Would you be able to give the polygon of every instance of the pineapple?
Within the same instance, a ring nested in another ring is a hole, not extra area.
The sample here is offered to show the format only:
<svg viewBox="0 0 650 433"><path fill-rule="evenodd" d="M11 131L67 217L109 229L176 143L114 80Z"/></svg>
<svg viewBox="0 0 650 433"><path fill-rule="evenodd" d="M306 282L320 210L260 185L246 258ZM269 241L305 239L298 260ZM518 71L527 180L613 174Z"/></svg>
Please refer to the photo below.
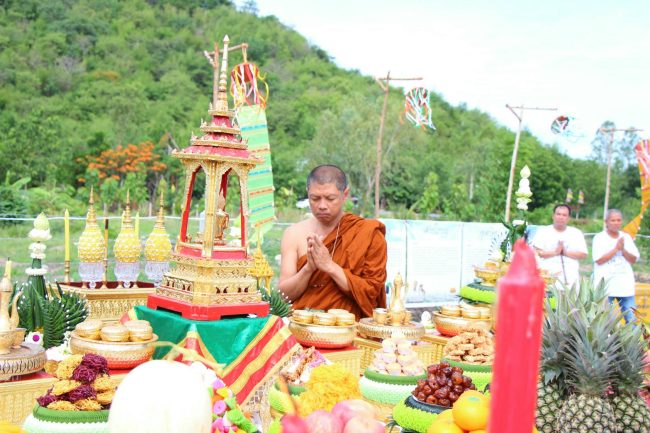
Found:
<svg viewBox="0 0 650 433"><path fill-rule="evenodd" d="M539 432L544 433L554 433L557 422L557 416L563 404L563 395L560 391L558 383L554 381L553 382L539 381L537 391L537 402L536 425Z"/></svg>
<svg viewBox="0 0 650 433"><path fill-rule="evenodd" d="M614 366L621 343L616 326L621 317L605 298L597 302L593 301L594 294L580 294L575 298L581 302L585 302L581 308L572 308L568 315L568 328L564 331L569 334L570 340L565 351L566 379L572 393L564 403L558 417L557 432L562 433L613 433L617 431L614 412L609 402L603 395L614 376ZM583 287L583 292L592 289Z"/></svg>
<svg viewBox="0 0 650 433"><path fill-rule="evenodd" d="M541 354L541 378L537 390L537 402L536 425L539 432L546 433L556 432L557 416L562 406L566 393L565 377L563 361L565 348L568 343L569 335L565 332L568 309L565 294L556 290L553 294L557 302L557 306L555 310L551 308L549 298L545 302L546 313L543 324L543 334Z"/></svg>
<svg viewBox="0 0 650 433"><path fill-rule="evenodd" d="M619 332L619 336L621 343L618 359L614 367L615 375L616 395L611 399L616 421L617 433L650 433L650 410L638 393L643 383L644 373L644 349L642 339L642 328L635 326L623 326Z"/></svg>
<svg viewBox="0 0 650 433"><path fill-rule="evenodd" d="M556 301L555 309L551 307L550 297L545 299L545 316L543 324L543 335L541 355L541 377L538 386L536 424L538 431L545 433L551 433L556 431L557 423L557 417L568 393L566 379L567 369L565 353L571 341L571 335L565 331L569 330L572 310L578 309L587 311L604 302L607 296L603 284L594 287L591 280L584 280L581 284L582 289L568 288L564 290L557 290L554 285L551 289L552 296Z"/></svg>

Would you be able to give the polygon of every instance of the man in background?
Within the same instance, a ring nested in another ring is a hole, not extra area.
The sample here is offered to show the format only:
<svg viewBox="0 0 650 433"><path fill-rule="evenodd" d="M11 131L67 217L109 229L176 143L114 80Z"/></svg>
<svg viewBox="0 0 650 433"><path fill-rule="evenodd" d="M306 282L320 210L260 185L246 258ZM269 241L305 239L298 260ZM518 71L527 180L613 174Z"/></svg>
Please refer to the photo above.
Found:
<svg viewBox="0 0 650 433"><path fill-rule="evenodd" d="M537 231L532 243L540 258L540 267L553 275L557 276L559 282L569 287L579 283L579 261L587 257L588 251L583 233L578 229L567 225L570 219L570 207L565 204L559 204L554 207L552 225L540 227Z"/></svg>
<svg viewBox="0 0 650 433"><path fill-rule="evenodd" d="M592 256L594 260L594 272L593 276L595 285L604 280L610 302L617 301L627 323L634 321L635 297L635 284L634 275L631 265L639 259L640 253L630 235L620 230L622 223L622 212L616 209L609 209L606 214L605 224L606 228L594 237L592 248Z"/></svg>

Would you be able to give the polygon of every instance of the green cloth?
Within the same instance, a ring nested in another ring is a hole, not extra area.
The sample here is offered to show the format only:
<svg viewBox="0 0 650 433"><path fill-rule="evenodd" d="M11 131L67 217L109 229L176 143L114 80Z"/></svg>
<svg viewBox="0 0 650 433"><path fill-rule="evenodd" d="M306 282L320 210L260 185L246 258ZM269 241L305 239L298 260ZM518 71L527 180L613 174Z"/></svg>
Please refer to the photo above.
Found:
<svg viewBox="0 0 650 433"><path fill-rule="evenodd" d="M138 319L149 321L159 341L165 341L178 344L191 332L197 332L205 346L216 362L228 365L233 362L260 332L272 316L260 318L227 318L216 321L198 321L186 319L175 313L159 310L153 310L143 306L135 306L134 310ZM157 348L154 354L153 359L161 359L169 352L170 348Z"/></svg>

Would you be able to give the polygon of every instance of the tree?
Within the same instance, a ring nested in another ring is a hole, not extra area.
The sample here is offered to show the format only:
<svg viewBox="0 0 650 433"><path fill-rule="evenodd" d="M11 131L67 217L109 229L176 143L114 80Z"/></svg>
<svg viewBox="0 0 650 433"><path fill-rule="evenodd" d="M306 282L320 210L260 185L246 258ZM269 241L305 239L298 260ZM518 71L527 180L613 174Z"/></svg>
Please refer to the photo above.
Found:
<svg viewBox="0 0 650 433"><path fill-rule="evenodd" d="M250 14L256 16L258 15L259 11L256 0L245 0L242 5L241 10L242 12Z"/></svg>

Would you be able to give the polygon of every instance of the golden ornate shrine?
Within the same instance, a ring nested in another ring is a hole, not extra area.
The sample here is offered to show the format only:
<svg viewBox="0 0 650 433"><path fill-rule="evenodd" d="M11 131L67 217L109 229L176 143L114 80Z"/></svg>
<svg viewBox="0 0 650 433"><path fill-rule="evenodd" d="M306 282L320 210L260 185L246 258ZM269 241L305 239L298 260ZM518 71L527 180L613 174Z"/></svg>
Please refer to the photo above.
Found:
<svg viewBox="0 0 650 433"><path fill-rule="evenodd" d="M249 171L262 162L247 150L247 142L241 138L241 131L235 119L236 113L228 108L227 92L228 36L225 36L220 73L218 63L219 51L217 43L209 58L213 68L213 99L208 111L211 118L209 122L202 121L200 128L203 136L191 135L190 146L180 151L174 151L173 156L180 159L185 169L185 196L179 238L170 260L177 266L164 275L155 295L149 297L148 304L149 308L164 308L183 313L184 317L199 320L213 320L225 315L254 313L261 317L267 315L269 310L268 303L262 302L256 279L249 273L254 264L246 249L246 223L249 215L247 183ZM240 245L228 245L225 236L230 218L225 209L229 178L234 173L239 183L240 203ZM205 229L194 236L188 234L188 224L194 187L197 175L202 170L205 174Z"/></svg>

